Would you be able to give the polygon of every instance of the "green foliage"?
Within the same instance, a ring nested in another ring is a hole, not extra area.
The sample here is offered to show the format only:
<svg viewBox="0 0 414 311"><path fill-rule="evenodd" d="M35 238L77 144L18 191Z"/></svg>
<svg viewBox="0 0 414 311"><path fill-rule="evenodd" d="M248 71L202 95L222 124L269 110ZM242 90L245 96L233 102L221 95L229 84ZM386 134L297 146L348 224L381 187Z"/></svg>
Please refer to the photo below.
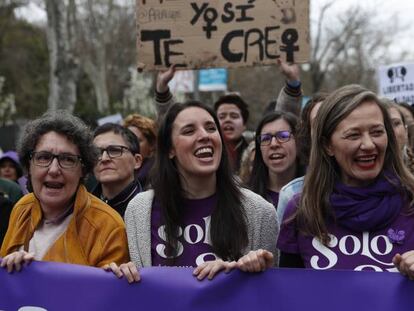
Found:
<svg viewBox="0 0 414 311"><path fill-rule="evenodd" d="M45 34L43 30L22 20L19 20L14 17L13 11L7 13L7 8L2 7L0 10L0 24L6 25L5 31L0 32L0 74L6 78L6 83L4 87L4 92L14 94L17 113L21 118L32 118L39 115L46 110L47 105L48 87L48 76L49 72L48 63L48 54Z"/></svg>
<svg viewBox="0 0 414 311"><path fill-rule="evenodd" d="M44 30L23 20L16 19L10 7L0 7L0 25L2 25L0 33L0 74L6 78L6 82L4 88L4 92L14 94L17 114L20 118L33 118L44 112L47 108L49 67L48 66L48 52Z"/></svg>
<svg viewBox="0 0 414 311"><path fill-rule="evenodd" d="M16 113L15 102L15 98L13 94L4 94L3 92L3 88L5 80L5 78L1 76L0 77L0 124L1 126L5 126L11 122Z"/></svg>

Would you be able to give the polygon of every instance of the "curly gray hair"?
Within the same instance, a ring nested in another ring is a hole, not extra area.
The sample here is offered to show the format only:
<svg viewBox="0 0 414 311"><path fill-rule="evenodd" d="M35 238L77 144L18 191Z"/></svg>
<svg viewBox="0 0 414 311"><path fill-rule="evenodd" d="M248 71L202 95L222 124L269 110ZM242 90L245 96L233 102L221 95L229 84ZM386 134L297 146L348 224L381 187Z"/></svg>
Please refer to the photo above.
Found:
<svg viewBox="0 0 414 311"><path fill-rule="evenodd" d="M98 156L97 150L93 146L93 137L90 129L82 120L65 110L57 110L55 111L48 111L39 118L28 123L25 127L18 143L18 151L22 164L27 171L29 170L31 154L34 150L40 139L43 135L49 132L55 132L64 136L79 148L80 154L82 161L82 169L84 176L92 171L97 162Z"/></svg>

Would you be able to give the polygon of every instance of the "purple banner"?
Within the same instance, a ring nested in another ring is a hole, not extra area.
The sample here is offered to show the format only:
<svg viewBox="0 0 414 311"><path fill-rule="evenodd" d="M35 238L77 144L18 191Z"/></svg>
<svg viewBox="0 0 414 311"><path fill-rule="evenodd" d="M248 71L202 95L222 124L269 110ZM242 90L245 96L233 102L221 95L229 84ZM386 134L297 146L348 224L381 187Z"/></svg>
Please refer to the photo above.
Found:
<svg viewBox="0 0 414 311"><path fill-rule="evenodd" d="M123 279L119 280L112 274L99 269L81 266L41 262L34 262L19 273L8 274L5 269L0 269L0 311L59 310L186 310L301 310L369 310L384 311L394 310L403 311L414 310L414 282L407 279L396 273L361 272L347 271L320 271L300 269L273 269L259 274L248 274L238 271L219 275L213 280L197 281L192 275L192 269L180 268L147 268L141 270L142 279L141 283L130 285ZM31 309L26 306L39 308Z"/></svg>

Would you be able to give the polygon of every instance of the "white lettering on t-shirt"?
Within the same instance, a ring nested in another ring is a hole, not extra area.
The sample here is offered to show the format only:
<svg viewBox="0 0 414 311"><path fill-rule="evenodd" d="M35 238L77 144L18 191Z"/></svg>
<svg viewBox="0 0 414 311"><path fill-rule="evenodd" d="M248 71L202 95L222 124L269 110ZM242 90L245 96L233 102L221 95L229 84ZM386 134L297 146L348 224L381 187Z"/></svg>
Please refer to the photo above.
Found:
<svg viewBox="0 0 414 311"><path fill-rule="evenodd" d="M190 244L195 244L200 242L203 238L204 234L203 230L199 225L195 224L191 224L187 226L186 226L184 230L184 240L186 241ZM196 236L195 240L191 240L190 232L193 227L196 231Z"/></svg>
<svg viewBox="0 0 414 311"><path fill-rule="evenodd" d="M178 227L178 233L177 238L182 236L184 240L189 244L203 243L206 244L211 245L210 232L211 215L203 218L204 223L203 227L197 224L189 224L182 229L182 227ZM165 244L160 243L156 245L156 250L157 254L163 258L168 258L165 252L166 248ZM165 233L165 226L163 225L158 228L157 232L160 239L165 242L167 241ZM196 260L197 265L204 262L204 258L209 255L212 255L217 258L214 253L205 253L199 255ZM176 257L180 256L184 252L184 248L183 244L178 240L178 251ZM194 232L197 234L191 238L190 232Z"/></svg>
<svg viewBox="0 0 414 311"><path fill-rule="evenodd" d="M207 256L210 256L210 262L212 255L215 259L219 259L218 258L214 253L210 252L208 253L204 253L199 255L196 259L196 265L198 266L204 263L205 262L207 261L205 260Z"/></svg>
<svg viewBox="0 0 414 311"><path fill-rule="evenodd" d="M163 258L168 258L168 257L165 252L166 248L166 245L164 244L157 244L156 246L156 250L157 254ZM163 225L158 228L158 236L165 242L167 241L165 233L165 226ZM184 248L181 242L179 241L177 241L177 250L178 248L177 256L181 255L183 253L184 249ZM177 237L180 237L182 234L182 230L180 226L178 229L178 233Z"/></svg>
<svg viewBox="0 0 414 311"><path fill-rule="evenodd" d="M387 271L396 271L396 270L392 262L388 263L380 260L375 256L382 256L390 254L393 248L393 245L385 235L379 235L375 236L370 239L370 232L363 232L361 239L353 235L345 235L339 239L335 236L331 234L329 235L330 241L327 246L323 244L316 238L312 238L312 245L316 251L325 257L328 264L322 265L322 258L318 255L313 255L310 260L310 264L313 269L323 270L333 268L338 262L338 256L342 255L349 256L357 255L359 253L375 262L390 267ZM371 264L366 264L355 267L354 270L360 271L363 270L367 270L382 271L382 268ZM385 245L384 249L380 250L379 244ZM337 249L333 250L332 249L337 247Z"/></svg>
<svg viewBox="0 0 414 311"><path fill-rule="evenodd" d="M361 247L361 243L356 236L348 235L341 238L341 240L339 242L339 248L343 254L344 253L346 255L354 255L359 251ZM349 251L346 248L346 243L348 238L352 240L353 242L353 249Z"/></svg>
<svg viewBox="0 0 414 311"><path fill-rule="evenodd" d="M211 244L210 234L210 230L211 216L208 216L203 218L206 230L206 234L203 236L205 237L203 242L206 244L211 245L212 243Z"/></svg>
<svg viewBox="0 0 414 311"><path fill-rule="evenodd" d="M328 263L325 267L319 266L318 262L320 261L320 257L316 255L312 256L310 262L312 268L320 270L330 269L331 268L336 264L338 259L336 254L331 250L327 247L321 243L319 239L314 238L313 237L312 242L313 247L323 255L325 256L328 261ZM337 246L338 242L337 238L333 235L329 235L330 238L329 247L333 248L333 247Z"/></svg>
<svg viewBox="0 0 414 311"><path fill-rule="evenodd" d="M377 255L385 255L389 254L392 250L393 246L392 244L387 237L383 235L378 235L380 236L376 236L372 239L370 244L371 246L372 251ZM386 248L385 248L384 252L381 252L378 247L379 242L378 244L379 239L382 239L385 243Z"/></svg>

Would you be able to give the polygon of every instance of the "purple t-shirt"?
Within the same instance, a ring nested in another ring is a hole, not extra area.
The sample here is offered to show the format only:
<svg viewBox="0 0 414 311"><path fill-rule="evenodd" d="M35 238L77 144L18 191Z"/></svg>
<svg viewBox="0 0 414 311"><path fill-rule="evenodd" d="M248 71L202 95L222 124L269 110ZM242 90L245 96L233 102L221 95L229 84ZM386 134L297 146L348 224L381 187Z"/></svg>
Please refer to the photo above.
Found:
<svg viewBox="0 0 414 311"><path fill-rule="evenodd" d="M270 199L272 200L272 204L273 204L276 209L278 205L279 196L279 193L278 192L270 191L272 190L267 190L267 194Z"/></svg>
<svg viewBox="0 0 414 311"><path fill-rule="evenodd" d="M210 222L213 209L217 201L216 194L210 197L202 199L186 199L182 208L184 217L182 224L179 229L178 246L178 253L173 264L174 266L191 267L195 267L207 261L215 260L217 258L212 250L210 238ZM166 239L164 229L164 225L161 219L161 208L159 204L153 202L151 218L151 253L153 266L164 266L171 265L171 261L168 261L165 253Z"/></svg>
<svg viewBox="0 0 414 311"><path fill-rule="evenodd" d="M294 197L288 204L283 220L278 240L277 246L282 252L300 255L306 268L321 270L331 269L366 270L398 272L391 261L396 253L403 253L410 250L414 250L414 216L408 216L403 212L387 227L377 231L372 232L354 232L333 223L327 223L327 228L331 238L328 246L323 245L317 238L300 233L294 220L288 223L284 222L291 217L297 208L298 197Z"/></svg>

